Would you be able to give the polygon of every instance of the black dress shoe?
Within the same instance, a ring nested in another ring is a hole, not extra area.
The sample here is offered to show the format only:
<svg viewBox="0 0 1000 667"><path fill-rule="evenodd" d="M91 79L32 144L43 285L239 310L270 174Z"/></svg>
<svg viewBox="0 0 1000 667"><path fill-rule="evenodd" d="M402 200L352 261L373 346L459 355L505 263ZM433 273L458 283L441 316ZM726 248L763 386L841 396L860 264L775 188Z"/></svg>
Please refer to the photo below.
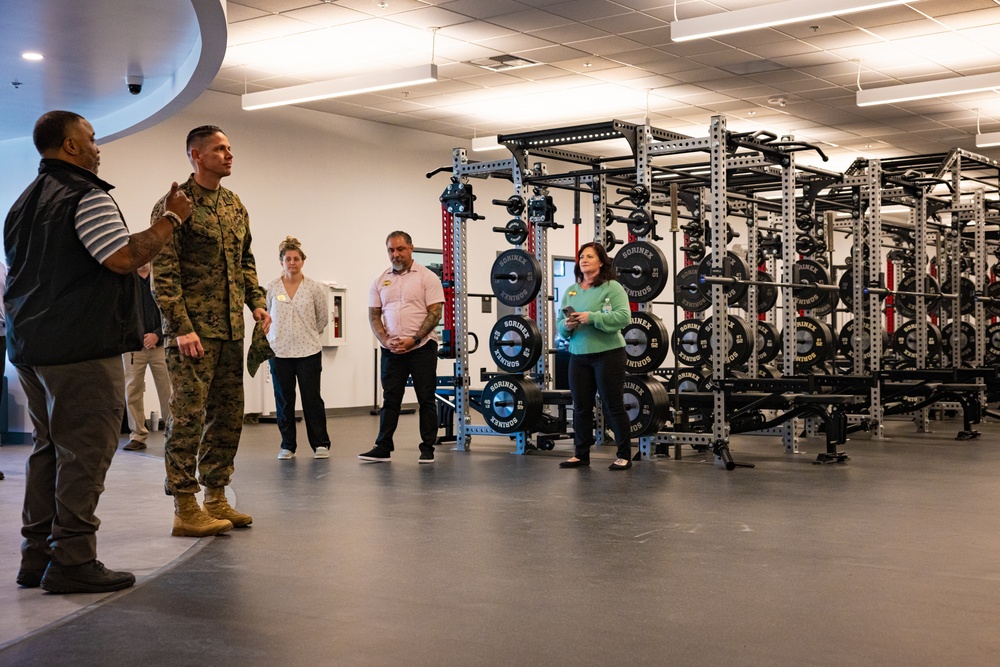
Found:
<svg viewBox="0 0 1000 667"><path fill-rule="evenodd" d="M618 459L610 464L609 470L613 471L620 470L626 470L632 467L632 461L624 459ZM626 461L623 463L619 463L619 461Z"/></svg>
<svg viewBox="0 0 1000 667"><path fill-rule="evenodd" d="M578 459L576 460L570 460L564 461L559 464L560 468L572 468L588 466L591 464L589 460Z"/></svg>

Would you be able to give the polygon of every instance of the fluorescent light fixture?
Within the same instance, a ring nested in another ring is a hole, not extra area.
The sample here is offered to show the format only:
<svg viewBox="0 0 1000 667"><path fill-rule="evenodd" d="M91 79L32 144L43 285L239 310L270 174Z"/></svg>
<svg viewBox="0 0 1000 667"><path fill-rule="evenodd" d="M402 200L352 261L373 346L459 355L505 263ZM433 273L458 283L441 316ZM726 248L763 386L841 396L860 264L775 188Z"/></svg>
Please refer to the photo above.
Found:
<svg viewBox="0 0 1000 667"><path fill-rule="evenodd" d="M242 94L242 109L252 110L284 105L290 105L325 99L359 94L433 82L437 81L437 65L431 64L402 69L365 74L331 80L251 93Z"/></svg>
<svg viewBox="0 0 1000 667"><path fill-rule="evenodd" d="M44 57L41 53L35 52L22 52L22 58L26 60L33 61L40 61L44 59Z"/></svg>
<svg viewBox="0 0 1000 667"><path fill-rule="evenodd" d="M978 147L987 147L1000 145L1000 132L991 132L989 133L980 133L976 135L976 141L975 145Z"/></svg>
<svg viewBox="0 0 1000 667"><path fill-rule="evenodd" d="M670 26L672 40L678 42L746 31L786 24L916 2L921 0L786 0L786 1L693 18L674 21Z"/></svg>
<svg viewBox="0 0 1000 667"><path fill-rule="evenodd" d="M497 136L493 134L493 136L473 138L471 144L473 151L487 151L492 150L505 149L507 146L500 145L497 141Z"/></svg>
<svg viewBox="0 0 1000 667"><path fill-rule="evenodd" d="M954 78L882 87L868 90L858 90L857 95L857 105L861 107L882 104L891 104L905 101L978 92L1000 88L1000 72L995 72Z"/></svg>

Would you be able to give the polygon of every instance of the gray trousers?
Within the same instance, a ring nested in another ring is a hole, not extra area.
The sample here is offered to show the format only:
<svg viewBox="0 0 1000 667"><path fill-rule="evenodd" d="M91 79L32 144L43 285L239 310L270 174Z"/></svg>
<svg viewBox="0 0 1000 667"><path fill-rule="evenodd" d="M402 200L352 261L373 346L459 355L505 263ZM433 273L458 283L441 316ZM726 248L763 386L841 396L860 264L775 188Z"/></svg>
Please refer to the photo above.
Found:
<svg viewBox="0 0 1000 667"><path fill-rule="evenodd" d="M22 519L22 568L43 569L51 559L69 567L96 559L96 532L101 522L95 513L106 475L117 446L124 408L124 377L121 356L70 364L49 366L15 366L26 397L33 426L34 448L26 463L26 485Z"/></svg>

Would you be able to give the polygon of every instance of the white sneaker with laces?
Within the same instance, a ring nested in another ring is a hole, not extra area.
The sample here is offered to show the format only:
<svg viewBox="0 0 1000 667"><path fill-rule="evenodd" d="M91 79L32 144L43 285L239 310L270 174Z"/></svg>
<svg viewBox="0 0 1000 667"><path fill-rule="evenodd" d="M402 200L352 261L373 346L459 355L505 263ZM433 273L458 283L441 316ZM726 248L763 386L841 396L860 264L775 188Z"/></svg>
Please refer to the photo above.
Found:
<svg viewBox="0 0 1000 667"><path fill-rule="evenodd" d="M314 453L314 459L329 459L329 447L318 446Z"/></svg>
<svg viewBox="0 0 1000 667"><path fill-rule="evenodd" d="M277 458L280 460L289 460L295 458L295 452L287 449L281 449Z"/></svg>

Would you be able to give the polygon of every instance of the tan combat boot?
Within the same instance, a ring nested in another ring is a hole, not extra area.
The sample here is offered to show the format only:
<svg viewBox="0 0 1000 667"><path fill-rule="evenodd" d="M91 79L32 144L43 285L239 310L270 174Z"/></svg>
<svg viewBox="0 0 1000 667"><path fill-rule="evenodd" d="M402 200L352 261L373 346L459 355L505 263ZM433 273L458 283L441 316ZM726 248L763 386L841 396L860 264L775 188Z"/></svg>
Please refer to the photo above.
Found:
<svg viewBox="0 0 1000 667"><path fill-rule="evenodd" d="M201 510L193 493L174 493L175 511L173 528L171 533L173 536L202 537L220 534L232 529L233 525L230 521L214 519Z"/></svg>
<svg viewBox="0 0 1000 667"><path fill-rule="evenodd" d="M212 488L206 487L204 507L206 513L213 518L230 521L234 527L244 527L252 524L252 518L250 515L238 512L229 504L225 494L225 487Z"/></svg>

